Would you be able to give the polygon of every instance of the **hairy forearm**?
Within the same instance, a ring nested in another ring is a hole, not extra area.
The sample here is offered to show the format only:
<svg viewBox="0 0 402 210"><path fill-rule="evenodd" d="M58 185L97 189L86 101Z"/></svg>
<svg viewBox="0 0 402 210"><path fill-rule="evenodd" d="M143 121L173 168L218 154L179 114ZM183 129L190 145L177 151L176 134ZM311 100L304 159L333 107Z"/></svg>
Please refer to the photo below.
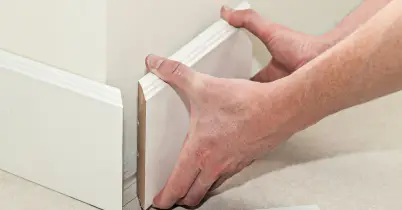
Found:
<svg viewBox="0 0 402 210"><path fill-rule="evenodd" d="M393 0L364 0L359 6L342 20L335 28L324 35L324 37L328 39L331 43L335 44L343 39L347 36L354 32L359 26L363 24L367 21L381 9Z"/></svg>
<svg viewBox="0 0 402 210"><path fill-rule="evenodd" d="M340 110L369 101L376 98L395 92L402 89L402 0L394 0L379 12L371 19L354 33L329 50L319 56L307 64L291 75L279 81L285 89L287 98L283 99L288 101L289 111L298 117L294 119L297 122L305 124L312 123Z"/></svg>

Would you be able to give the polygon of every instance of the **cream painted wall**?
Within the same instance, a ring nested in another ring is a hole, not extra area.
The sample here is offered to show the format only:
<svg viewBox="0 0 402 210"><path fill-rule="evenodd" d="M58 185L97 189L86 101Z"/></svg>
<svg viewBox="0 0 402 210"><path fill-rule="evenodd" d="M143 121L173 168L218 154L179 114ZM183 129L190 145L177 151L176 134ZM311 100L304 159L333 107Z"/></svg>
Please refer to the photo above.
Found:
<svg viewBox="0 0 402 210"><path fill-rule="evenodd" d="M35 60L40 61L91 79L102 82L106 80L106 0L0 0L0 48Z"/></svg>

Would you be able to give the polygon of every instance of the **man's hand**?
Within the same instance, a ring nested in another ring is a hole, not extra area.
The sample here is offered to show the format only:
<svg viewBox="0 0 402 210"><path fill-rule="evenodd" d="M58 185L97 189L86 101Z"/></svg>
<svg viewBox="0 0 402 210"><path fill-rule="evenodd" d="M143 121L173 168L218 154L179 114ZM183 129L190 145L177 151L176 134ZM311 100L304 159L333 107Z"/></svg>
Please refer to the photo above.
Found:
<svg viewBox="0 0 402 210"><path fill-rule="evenodd" d="M230 24L235 27L245 28L260 39L265 45L268 50L272 55L272 59L269 64L265 67L252 78L253 81L264 82L270 82L286 76L290 74L329 48L334 44L327 36L313 36L297 32L283 26L264 19L257 13L251 9L234 11L226 7L222 7L221 16Z"/></svg>
<svg viewBox="0 0 402 210"><path fill-rule="evenodd" d="M252 79L256 81L265 82L273 81L290 74L301 66L301 70L285 78L271 83L260 83L244 80L217 78L196 72L180 63L155 56L147 56L147 68L174 88L184 99L190 110L190 127L178 161L165 186L154 199L154 206L160 208L170 208L176 203L191 206L197 205L208 191L241 170L253 161L297 132L335 112L402 89L401 52L402 0L394 0L358 31L312 62L305 64L332 45L319 39L298 33L264 20L251 10L233 12L222 10L222 16L235 26L246 28L263 40L273 57L272 62ZM362 16L365 10L363 9L351 16ZM365 9L377 1L373 1L365 5ZM339 36L332 40L338 40L343 36ZM388 3L383 0L382 4Z"/></svg>
<svg viewBox="0 0 402 210"><path fill-rule="evenodd" d="M295 104L286 99L285 88L278 83L260 83L247 80L217 78L204 74L195 72L183 64L156 56L147 56L147 68L163 80L171 85L185 100L190 111L190 123L189 130L178 161L165 186L162 190L154 199L154 206L162 209L171 208L175 203L187 206L197 206L209 190L221 184L228 178L237 173L257 158L265 154L272 148L290 137L298 129L288 123L293 121L296 112L288 108Z"/></svg>
<svg viewBox="0 0 402 210"><path fill-rule="evenodd" d="M262 19L258 14L251 10L233 11L222 9L222 17L235 27L244 27L261 39L273 56L271 63L252 78L253 81L217 78L207 75L195 72L180 63L155 56L148 56L147 61L147 68L176 89L189 106L190 114L190 127L178 161L164 188L154 199L154 205L159 208L169 208L176 204L191 206L197 206L207 193L220 185L227 179L239 172L257 158L262 156L302 128L302 124L298 125L294 119L298 111L292 111L295 103L294 98L289 100L284 86L279 83L263 84L288 75L331 46L322 39L302 34Z"/></svg>

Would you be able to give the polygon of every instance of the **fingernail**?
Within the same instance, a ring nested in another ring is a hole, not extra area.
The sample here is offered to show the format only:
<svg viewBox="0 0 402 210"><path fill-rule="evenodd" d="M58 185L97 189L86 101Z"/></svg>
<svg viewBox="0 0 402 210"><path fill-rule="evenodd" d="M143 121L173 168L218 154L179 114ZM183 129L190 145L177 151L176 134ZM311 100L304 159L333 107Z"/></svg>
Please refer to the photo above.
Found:
<svg viewBox="0 0 402 210"><path fill-rule="evenodd" d="M233 9L228 6L224 5L222 8L224 11L229 12L233 11Z"/></svg>
<svg viewBox="0 0 402 210"><path fill-rule="evenodd" d="M164 59L161 57L154 55L151 54L147 56L147 63L148 69L149 67L151 71L155 71L158 70L162 63L163 63Z"/></svg>

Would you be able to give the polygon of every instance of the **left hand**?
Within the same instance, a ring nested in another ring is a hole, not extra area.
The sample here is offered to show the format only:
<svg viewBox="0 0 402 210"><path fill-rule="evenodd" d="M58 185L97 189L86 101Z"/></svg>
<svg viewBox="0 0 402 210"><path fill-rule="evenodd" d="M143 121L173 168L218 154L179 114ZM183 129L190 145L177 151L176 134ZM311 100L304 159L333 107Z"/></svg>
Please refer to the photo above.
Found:
<svg viewBox="0 0 402 210"><path fill-rule="evenodd" d="M268 19L265 19L255 11L251 9L241 10L233 10L226 7L222 7L220 16L233 26L246 29L260 39L272 56L272 60L254 76L250 80L261 82L270 82L288 76L301 67L331 47L335 44L331 37L325 36L314 36L298 32L279 24L275 23Z"/></svg>
<svg viewBox="0 0 402 210"><path fill-rule="evenodd" d="M233 175L239 172L257 158L262 156L282 142L286 140L294 133L300 129L300 125L293 122L302 122L296 119L299 113L296 109L294 97L286 97L285 89L280 82L270 83L260 83L247 80L218 78L208 75L196 72L181 63L156 56L147 56L147 68L174 88L188 104L190 112L190 126L177 163L163 189L154 199L154 207L166 209L171 207L176 203L188 206L197 206L210 189L222 183Z"/></svg>

